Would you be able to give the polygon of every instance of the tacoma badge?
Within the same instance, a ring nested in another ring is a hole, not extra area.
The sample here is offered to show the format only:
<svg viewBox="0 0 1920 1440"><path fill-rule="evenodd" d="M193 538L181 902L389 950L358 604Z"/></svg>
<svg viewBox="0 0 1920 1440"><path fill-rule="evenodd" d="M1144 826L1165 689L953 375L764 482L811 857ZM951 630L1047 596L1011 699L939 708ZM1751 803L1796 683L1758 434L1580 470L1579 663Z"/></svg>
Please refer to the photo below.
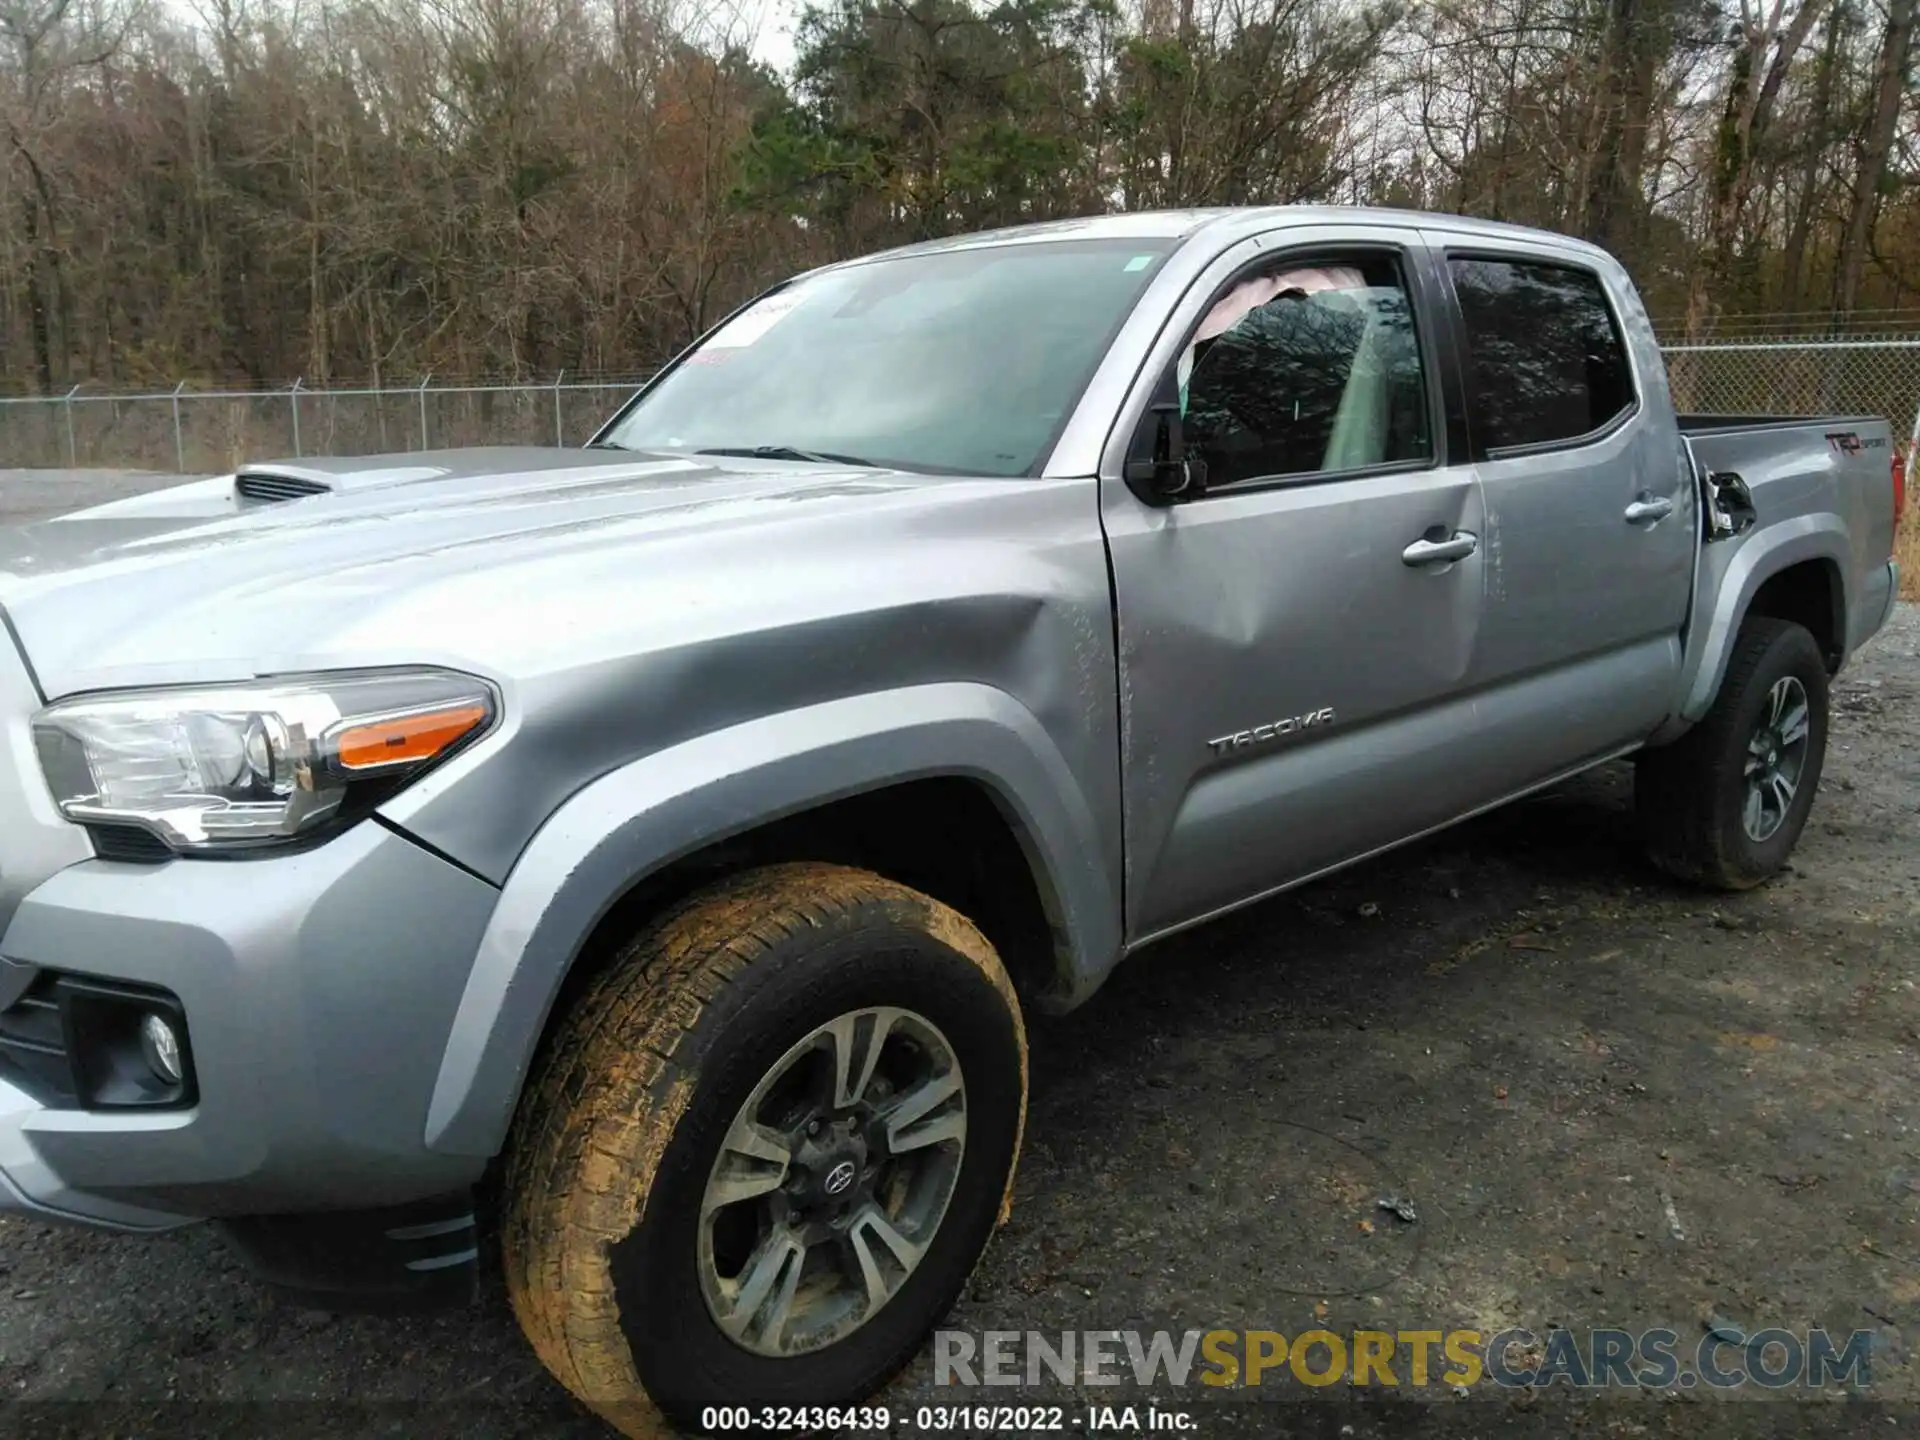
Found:
<svg viewBox="0 0 1920 1440"><path fill-rule="evenodd" d="M1210 740L1208 746L1213 755L1217 757L1258 746L1310 728L1331 725L1335 718L1335 711L1330 707L1290 717Z"/></svg>

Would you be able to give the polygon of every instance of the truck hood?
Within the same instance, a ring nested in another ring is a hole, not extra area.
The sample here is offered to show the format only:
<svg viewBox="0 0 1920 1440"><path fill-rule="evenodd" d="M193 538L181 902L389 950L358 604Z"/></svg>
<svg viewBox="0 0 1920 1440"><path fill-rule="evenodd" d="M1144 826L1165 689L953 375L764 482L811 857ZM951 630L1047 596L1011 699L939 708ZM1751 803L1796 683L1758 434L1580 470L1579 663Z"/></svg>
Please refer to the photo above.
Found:
<svg viewBox="0 0 1920 1440"><path fill-rule="evenodd" d="M185 682L351 664L443 662L520 674L617 628L630 648L658 624L732 606L777 561L787 573L846 573L855 560L846 547L876 533L870 520L1008 482L953 479L854 467L598 450L490 448L383 457L274 463L0 532L0 602L47 697L110 686Z"/></svg>

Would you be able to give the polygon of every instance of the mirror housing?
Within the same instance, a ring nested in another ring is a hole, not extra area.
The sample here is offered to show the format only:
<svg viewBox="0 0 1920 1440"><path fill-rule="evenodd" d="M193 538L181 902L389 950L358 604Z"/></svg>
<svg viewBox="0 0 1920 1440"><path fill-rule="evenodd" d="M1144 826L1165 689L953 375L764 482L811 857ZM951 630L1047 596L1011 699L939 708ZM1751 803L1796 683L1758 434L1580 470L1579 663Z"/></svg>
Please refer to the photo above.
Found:
<svg viewBox="0 0 1920 1440"><path fill-rule="evenodd" d="M1206 491L1206 462L1186 452L1183 420L1176 386L1163 386L1139 429L1122 473L1130 489L1145 503L1163 506L1195 499Z"/></svg>

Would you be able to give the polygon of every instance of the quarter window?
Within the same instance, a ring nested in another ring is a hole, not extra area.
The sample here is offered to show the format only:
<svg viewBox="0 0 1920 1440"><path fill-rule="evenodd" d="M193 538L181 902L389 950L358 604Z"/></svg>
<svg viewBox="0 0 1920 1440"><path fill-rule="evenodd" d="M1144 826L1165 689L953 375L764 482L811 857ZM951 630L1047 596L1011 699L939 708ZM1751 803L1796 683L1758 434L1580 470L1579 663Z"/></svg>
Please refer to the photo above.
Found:
<svg viewBox="0 0 1920 1440"><path fill-rule="evenodd" d="M1346 471L1432 457L1427 395L1408 296L1393 262L1386 259L1303 266L1297 263L1242 279L1217 300L1178 363L1187 447L1206 461L1210 486L1266 478Z"/></svg>
<svg viewBox="0 0 1920 1440"><path fill-rule="evenodd" d="M1569 441L1599 430L1633 404L1633 390L1624 346L1597 275L1576 268L1518 261L1456 258L1449 263L1471 354L1469 380L1475 437L1487 450Z"/></svg>

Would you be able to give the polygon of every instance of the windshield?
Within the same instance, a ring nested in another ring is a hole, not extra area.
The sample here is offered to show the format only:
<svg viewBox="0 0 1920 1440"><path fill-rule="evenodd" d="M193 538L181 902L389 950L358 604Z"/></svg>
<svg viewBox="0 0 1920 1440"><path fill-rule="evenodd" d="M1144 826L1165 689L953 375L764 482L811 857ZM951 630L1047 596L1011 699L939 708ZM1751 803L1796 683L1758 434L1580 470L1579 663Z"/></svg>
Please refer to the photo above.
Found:
<svg viewBox="0 0 1920 1440"><path fill-rule="evenodd" d="M1138 239L1026 243L883 259L817 275L765 297L722 327L623 416L600 442L626 448L780 452L781 458L848 457L899 468L1010 476L1029 473L1048 448L1112 338L1172 242Z"/></svg>

